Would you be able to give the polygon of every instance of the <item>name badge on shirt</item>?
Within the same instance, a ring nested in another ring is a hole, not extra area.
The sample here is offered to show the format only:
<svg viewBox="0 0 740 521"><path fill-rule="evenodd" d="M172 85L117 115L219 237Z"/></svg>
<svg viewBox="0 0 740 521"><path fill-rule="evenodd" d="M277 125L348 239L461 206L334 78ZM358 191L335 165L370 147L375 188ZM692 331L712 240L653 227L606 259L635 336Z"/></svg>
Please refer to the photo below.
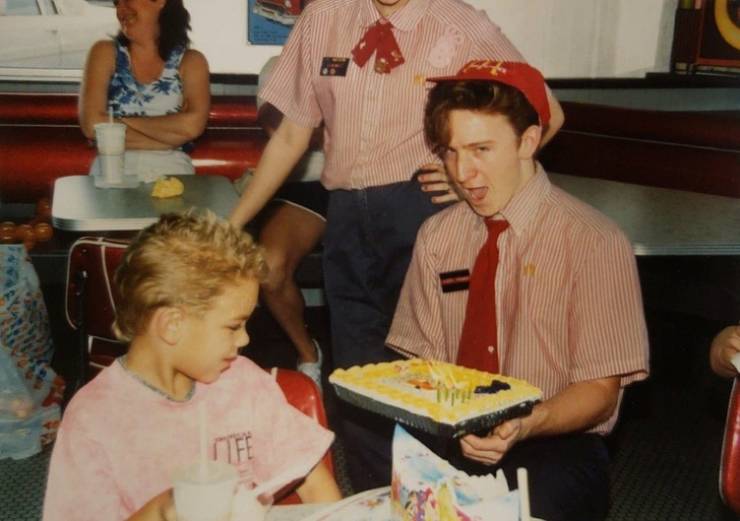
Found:
<svg viewBox="0 0 740 521"><path fill-rule="evenodd" d="M349 58L325 57L322 60L320 74L322 76L346 76L349 60Z"/></svg>
<svg viewBox="0 0 740 521"><path fill-rule="evenodd" d="M443 293L446 293L465 290L469 289L470 276L470 272L467 268L462 270L458 270L442 273L439 275L440 279L441 287Z"/></svg>

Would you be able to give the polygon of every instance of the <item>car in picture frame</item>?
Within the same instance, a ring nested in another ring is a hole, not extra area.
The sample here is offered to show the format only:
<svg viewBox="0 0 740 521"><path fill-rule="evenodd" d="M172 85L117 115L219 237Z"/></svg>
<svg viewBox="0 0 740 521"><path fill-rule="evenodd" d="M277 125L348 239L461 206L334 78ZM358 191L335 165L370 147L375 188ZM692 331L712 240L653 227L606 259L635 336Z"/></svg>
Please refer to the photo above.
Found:
<svg viewBox="0 0 740 521"><path fill-rule="evenodd" d="M95 41L114 35L118 30L118 24L112 2L89 2L85 0L0 0L0 67L58 69L82 69L88 50Z"/></svg>

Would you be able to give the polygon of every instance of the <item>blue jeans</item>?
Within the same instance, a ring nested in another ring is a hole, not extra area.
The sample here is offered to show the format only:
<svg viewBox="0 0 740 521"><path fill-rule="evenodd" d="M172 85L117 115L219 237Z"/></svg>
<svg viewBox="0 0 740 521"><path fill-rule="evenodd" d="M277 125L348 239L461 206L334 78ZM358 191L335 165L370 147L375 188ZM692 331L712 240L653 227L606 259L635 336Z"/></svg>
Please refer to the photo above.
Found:
<svg viewBox="0 0 740 521"><path fill-rule="evenodd" d="M410 260L417 231L425 219L444 207L432 203L428 195L421 191L417 180L413 180L360 190L333 190L330 195L326 230L324 238L323 269L326 294L329 307L334 366L342 368L391 360L400 357L384 346L400 291ZM348 449L350 476L357 491L388 484L390 480L390 448L392 424L373 414L367 414L347 406L341 410L344 442Z"/></svg>

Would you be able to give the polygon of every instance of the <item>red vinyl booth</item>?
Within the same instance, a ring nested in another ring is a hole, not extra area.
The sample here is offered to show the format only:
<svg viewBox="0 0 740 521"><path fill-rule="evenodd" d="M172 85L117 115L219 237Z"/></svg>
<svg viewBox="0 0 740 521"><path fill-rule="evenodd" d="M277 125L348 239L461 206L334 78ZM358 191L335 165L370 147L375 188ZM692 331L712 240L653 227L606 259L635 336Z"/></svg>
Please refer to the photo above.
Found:
<svg viewBox="0 0 740 521"><path fill-rule="evenodd" d="M736 514L740 515L740 382L740 377L736 377L733 386L729 402L724 435L719 479L720 493L724 501Z"/></svg>

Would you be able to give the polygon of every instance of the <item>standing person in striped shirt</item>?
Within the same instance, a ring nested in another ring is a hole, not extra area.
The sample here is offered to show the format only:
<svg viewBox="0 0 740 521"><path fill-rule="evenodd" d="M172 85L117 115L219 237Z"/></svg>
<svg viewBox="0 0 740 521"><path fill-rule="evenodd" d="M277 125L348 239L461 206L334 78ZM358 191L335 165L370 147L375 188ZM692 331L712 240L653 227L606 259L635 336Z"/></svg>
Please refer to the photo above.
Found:
<svg viewBox="0 0 740 521"><path fill-rule="evenodd" d="M518 466L529 469L533 515L552 521L600 520L605 517L608 504L608 454L602 438L615 425L623 387L648 375L648 344L636 264L630 243L616 225L592 208L553 186L535 158L542 130L549 117L545 83L539 72L525 64L478 59L466 65L456 75L436 79L425 111L425 134L444 162L456 190L464 200L430 218L422 225L386 344L403 354L452 362L528 380L542 389L544 398L529 415L502 423L485 436L463 436L455 463L471 473L489 473L499 465L512 483ZM478 264L484 252L491 263ZM500 234L490 241L492 230ZM480 278L483 267L489 275Z"/></svg>
<svg viewBox="0 0 740 521"><path fill-rule="evenodd" d="M454 73L467 61L481 55L521 61L519 52L484 13L459 0L313 0L298 19L269 81L258 95L285 115L266 147L250 184L229 218L238 227L251 220L275 193L307 148L312 130L323 121L325 162L321 183L331 192L324 240L323 273L331 320L333 361L336 368L382 361L394 356L384 345L419 225L441 208L434 203L445 201L449 196L429 197L414 178L416 172L425 171L424 180L440 180L444 171L432 151L426 145L423 132L423 114L427 93L426 77ZM348 446L351 479L357 491L390 483L390 425L379 425L376 415L363 419L358 411L343 413L343 439ZM558 102L548 93L553 118L545 133L545 140L555 133L564 119ZM425 190L432 193L440 187L432 182Z"/></svg>

